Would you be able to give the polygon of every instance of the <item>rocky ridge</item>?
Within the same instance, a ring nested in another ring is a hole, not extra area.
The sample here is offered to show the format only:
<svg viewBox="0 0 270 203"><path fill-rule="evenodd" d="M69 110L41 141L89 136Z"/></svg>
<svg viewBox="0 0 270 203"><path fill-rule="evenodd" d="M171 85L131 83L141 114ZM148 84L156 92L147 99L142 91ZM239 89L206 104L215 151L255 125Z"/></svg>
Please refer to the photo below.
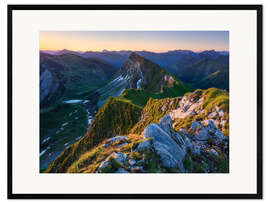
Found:
<svg viewBox="0 0 270 203"><path fill-rule="evenodd" d="M229 172L228 164L229 160L229 138L224 133L226 131L224 126L228 124L226 106L224 106L224 99L218 103L215 99L211 101L209 95L214 94L227 94L217 89L199 90L187 94L182 98L165 99L167 104L161 106L160 110L166 112L157 123L156 121L146 125L142 133L136 134L131 133L119 135L105 140L96 147L81 155L67 170L67 172L74 173L80 172L83 173L158 173L162 172L193 173L225 173ZM208 109L207 102L214 102L218 105ZM138 122L144 122L144 109ZM168 106L174 106L174 109L167 109ZM186 118L189 124L182 123ZM180 123L182 127L178 128Z"/></svg>

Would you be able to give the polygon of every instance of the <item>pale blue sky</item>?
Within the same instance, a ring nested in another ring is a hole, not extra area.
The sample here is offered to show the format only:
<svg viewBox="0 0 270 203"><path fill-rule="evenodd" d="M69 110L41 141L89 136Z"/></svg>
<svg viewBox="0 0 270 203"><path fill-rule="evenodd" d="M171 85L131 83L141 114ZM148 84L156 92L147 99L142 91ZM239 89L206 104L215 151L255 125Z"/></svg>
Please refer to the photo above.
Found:
<svg viewBox="0 0 270 203"><path fill-rule="evenodd" d="M144 50L160 52L164 51L180 49L186 49L196 51L209 50L213 49L217 51L229 51L229 31L42 31L40 34L40 50L56 50L67 49L81 51L100 51L104 49L111 50L138 50L136 51Z"/></svg>

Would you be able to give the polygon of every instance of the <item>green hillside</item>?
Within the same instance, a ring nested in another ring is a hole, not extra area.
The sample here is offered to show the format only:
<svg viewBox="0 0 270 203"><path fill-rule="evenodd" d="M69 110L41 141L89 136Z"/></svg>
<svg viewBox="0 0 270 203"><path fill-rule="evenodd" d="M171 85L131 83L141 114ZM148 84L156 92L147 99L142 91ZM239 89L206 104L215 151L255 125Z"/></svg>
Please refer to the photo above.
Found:
<svg viewBox="0 0 270 203"><path fill-rule="evenodd" d="M132 104L121 99L111 97L98 112L90 128L83 138L74 144L65 149L63 153L49 166L46 172L52 172L50 173L59 172L65 172L70 165L83 153L91 149L96 146L105 139L115 136L119 134L125 134L137 123L139 118L141 114L142 109Z"/></svg>
<svg viewBox="0 0 270 203"><path fill-rule="evenodd" d="M155 99L171 98L176 97L182 96L187 92L191 91L193 89L192 88L187 86L183 87L183 86L176 85L172 87L164 87L164 91L161 93L153 93L146 90L140 89L133 89L133 88L122 91L124 92L119 97L128 100L130 100L132 103L141 107L144 107L147 103L150 98Z"/></svg>

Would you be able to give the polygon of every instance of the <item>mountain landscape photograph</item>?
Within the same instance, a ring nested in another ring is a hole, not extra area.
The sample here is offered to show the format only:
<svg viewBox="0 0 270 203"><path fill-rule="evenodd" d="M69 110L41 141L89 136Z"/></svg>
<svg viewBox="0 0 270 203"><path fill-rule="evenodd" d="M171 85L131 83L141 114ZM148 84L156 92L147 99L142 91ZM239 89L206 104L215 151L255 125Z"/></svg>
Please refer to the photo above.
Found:
<svg viewBox="0 0 270 203"><path fill-rule="evenodd" d="M229 31L40 31L40 99L40 141L39 145L40 173L229 173L229 37Z"/></svg>

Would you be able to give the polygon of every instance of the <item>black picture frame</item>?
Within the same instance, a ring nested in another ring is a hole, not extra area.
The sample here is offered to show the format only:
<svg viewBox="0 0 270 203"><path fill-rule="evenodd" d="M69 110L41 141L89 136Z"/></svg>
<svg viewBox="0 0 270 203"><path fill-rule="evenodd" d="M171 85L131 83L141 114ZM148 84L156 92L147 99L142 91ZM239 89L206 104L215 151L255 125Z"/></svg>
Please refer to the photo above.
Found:
<svg viewBox="0 0 270 203"><path fill-rule="evenodd" d="M8 180L7 184L8 190L8 199L263 199L263 147L262 143L263 139L263 85L262 77L263 72L262 63L263 59L262 36L262 17L263 13L262 9L262 5L8 5L7 10L8 16L8 45L7 49L8 55L8 103L8 151ZM14 194L12 189L13 185L12 168L13 170L12 159L12 82L12 12L15 10L253 10L257 12L257 193L255 194Z"/></svg>

